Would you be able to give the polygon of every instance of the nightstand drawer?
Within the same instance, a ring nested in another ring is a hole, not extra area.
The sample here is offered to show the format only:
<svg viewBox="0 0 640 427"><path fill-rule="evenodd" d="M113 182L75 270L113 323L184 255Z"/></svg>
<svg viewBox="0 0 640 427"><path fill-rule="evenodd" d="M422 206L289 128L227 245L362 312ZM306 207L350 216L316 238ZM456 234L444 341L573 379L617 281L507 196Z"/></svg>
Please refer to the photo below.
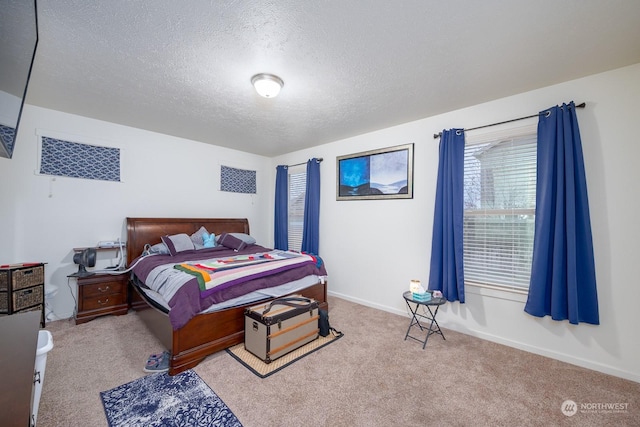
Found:
<svg viewBox="0 0 640 427"><path fill-rule="evenodd" d="M85 311L93 310L121 305L126 303L126 297L122 294L109 294L107 295L102 295L91 297L87 297L83 298L82 303L82 310Z"/></svg>
<svg viewBox="0 0 640 427"><path fill-rule="evenodd" d="M123 291L126 284L121 281L105 281L105 282L83 285L83 294L84 298L88 298L97 297L114 294L123 294Z"/></svg>

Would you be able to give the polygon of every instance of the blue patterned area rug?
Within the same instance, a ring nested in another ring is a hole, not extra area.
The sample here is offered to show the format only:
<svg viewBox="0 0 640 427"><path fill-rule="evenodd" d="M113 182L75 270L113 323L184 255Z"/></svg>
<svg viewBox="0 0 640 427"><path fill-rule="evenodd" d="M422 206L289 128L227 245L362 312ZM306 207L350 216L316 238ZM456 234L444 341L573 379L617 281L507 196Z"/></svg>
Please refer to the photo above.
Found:
<svg viewBox="0 0 640 427"><path fill-rule="evenodd" d="M166 373L158 373L149 375L107 391L100 393L109 427L140 426L243 426L228 407L194 371L189 370L174 376L170 376Z"/></svg>

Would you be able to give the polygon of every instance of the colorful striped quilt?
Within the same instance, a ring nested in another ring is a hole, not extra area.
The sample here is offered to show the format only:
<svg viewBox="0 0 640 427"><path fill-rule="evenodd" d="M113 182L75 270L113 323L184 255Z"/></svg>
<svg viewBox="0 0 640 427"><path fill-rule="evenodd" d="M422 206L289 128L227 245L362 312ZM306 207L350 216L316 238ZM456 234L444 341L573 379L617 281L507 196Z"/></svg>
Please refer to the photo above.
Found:
<svg viewBox="0 0 640 427"><path fill-rule="evenodd" d="M309 263L316 264L319 260L310 255L289 251L274 250L269 252L220 258L197 262L176 264L174 268L194 276L197 278L202 297L208 294L214 289L218 289L291 269Z"/></svg>

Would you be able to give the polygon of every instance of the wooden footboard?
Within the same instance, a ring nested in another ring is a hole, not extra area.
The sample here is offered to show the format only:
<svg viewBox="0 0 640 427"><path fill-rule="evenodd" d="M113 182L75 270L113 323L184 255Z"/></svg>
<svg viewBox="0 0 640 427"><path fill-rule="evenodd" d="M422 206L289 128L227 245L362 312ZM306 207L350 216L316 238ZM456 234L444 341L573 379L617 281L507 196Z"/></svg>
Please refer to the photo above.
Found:
<svg viewBox="0 0 640 427"><path fill-rule="evenodd" d="M169 375L174 375L196 366L208 356L237 344L244 342L244 311L246 307L269 301L268 299L211 313L200 314L191 319L185 326L178 330L173 330L167 314L152 306L143 293L134 285L137 294L148 304L137 303L133 307L149 329L171 353ZM327 297L327 281L323 283L317 283L296 293L315 299L320 302L320 307L328 310Z"/></svg>

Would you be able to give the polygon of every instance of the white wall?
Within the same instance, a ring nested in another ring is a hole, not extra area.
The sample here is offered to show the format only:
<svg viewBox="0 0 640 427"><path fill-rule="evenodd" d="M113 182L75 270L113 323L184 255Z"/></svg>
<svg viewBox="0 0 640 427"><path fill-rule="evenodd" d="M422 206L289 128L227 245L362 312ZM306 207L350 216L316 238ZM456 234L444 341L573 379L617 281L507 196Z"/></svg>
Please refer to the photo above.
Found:
<svg viewBox="0 0 640 427"><path fill-rule="evenodd" d="M46 261L46 283L58 285L58 293L52 305L55 316L59 318L71 317L74 313L76 288L74 279L66 278L78 268L73 262L72 248L95 245L99 240L126 239L125 217L248 217L252 233L260 241L269 243L273 240L263 212L271 210L274 173L264 167L270 163L266 158L237 151L27 105L23 114L12 160L0 158L0 263ZM122 148L122 183L37 175L37 133L78 142ZM220 164L257 171L257 194L253 195L220 192ZM102 267L117 261L114 253L100 252L98 258Z"/></svg>
<svg viewBox="0 0 640 427"><path fill-rule="evenodd" d="M578 111L586 166L595 252L601 325L596 326L585 324L577 325L532 317L523 311L526 296L466 286L466 304L450 303L441 308L438 319L442 326L494 341L640 382L640 342L637 338L640 292L635 270L637 263L636 241L640 238L640 225L636 218L640 208L637 186L640 181L640 169L636 165L640 152L636 128L640 110L640 64L561 84L320 146L273 159L273 165L303 161L312 156L325 158L321 168L321 230L320 253L327 263L331 294L395 313L407 314L406 307L401 295L412 278L428 281L434 201L437 171L438 142L432 135L445 128L460 127L469 128L529 115L563 102L587 102L587 108ZM336 201L335 156L408 143L415 143L414 199L410 200L355 201ZM523 125L537 119L517 123Z"/></svg>

